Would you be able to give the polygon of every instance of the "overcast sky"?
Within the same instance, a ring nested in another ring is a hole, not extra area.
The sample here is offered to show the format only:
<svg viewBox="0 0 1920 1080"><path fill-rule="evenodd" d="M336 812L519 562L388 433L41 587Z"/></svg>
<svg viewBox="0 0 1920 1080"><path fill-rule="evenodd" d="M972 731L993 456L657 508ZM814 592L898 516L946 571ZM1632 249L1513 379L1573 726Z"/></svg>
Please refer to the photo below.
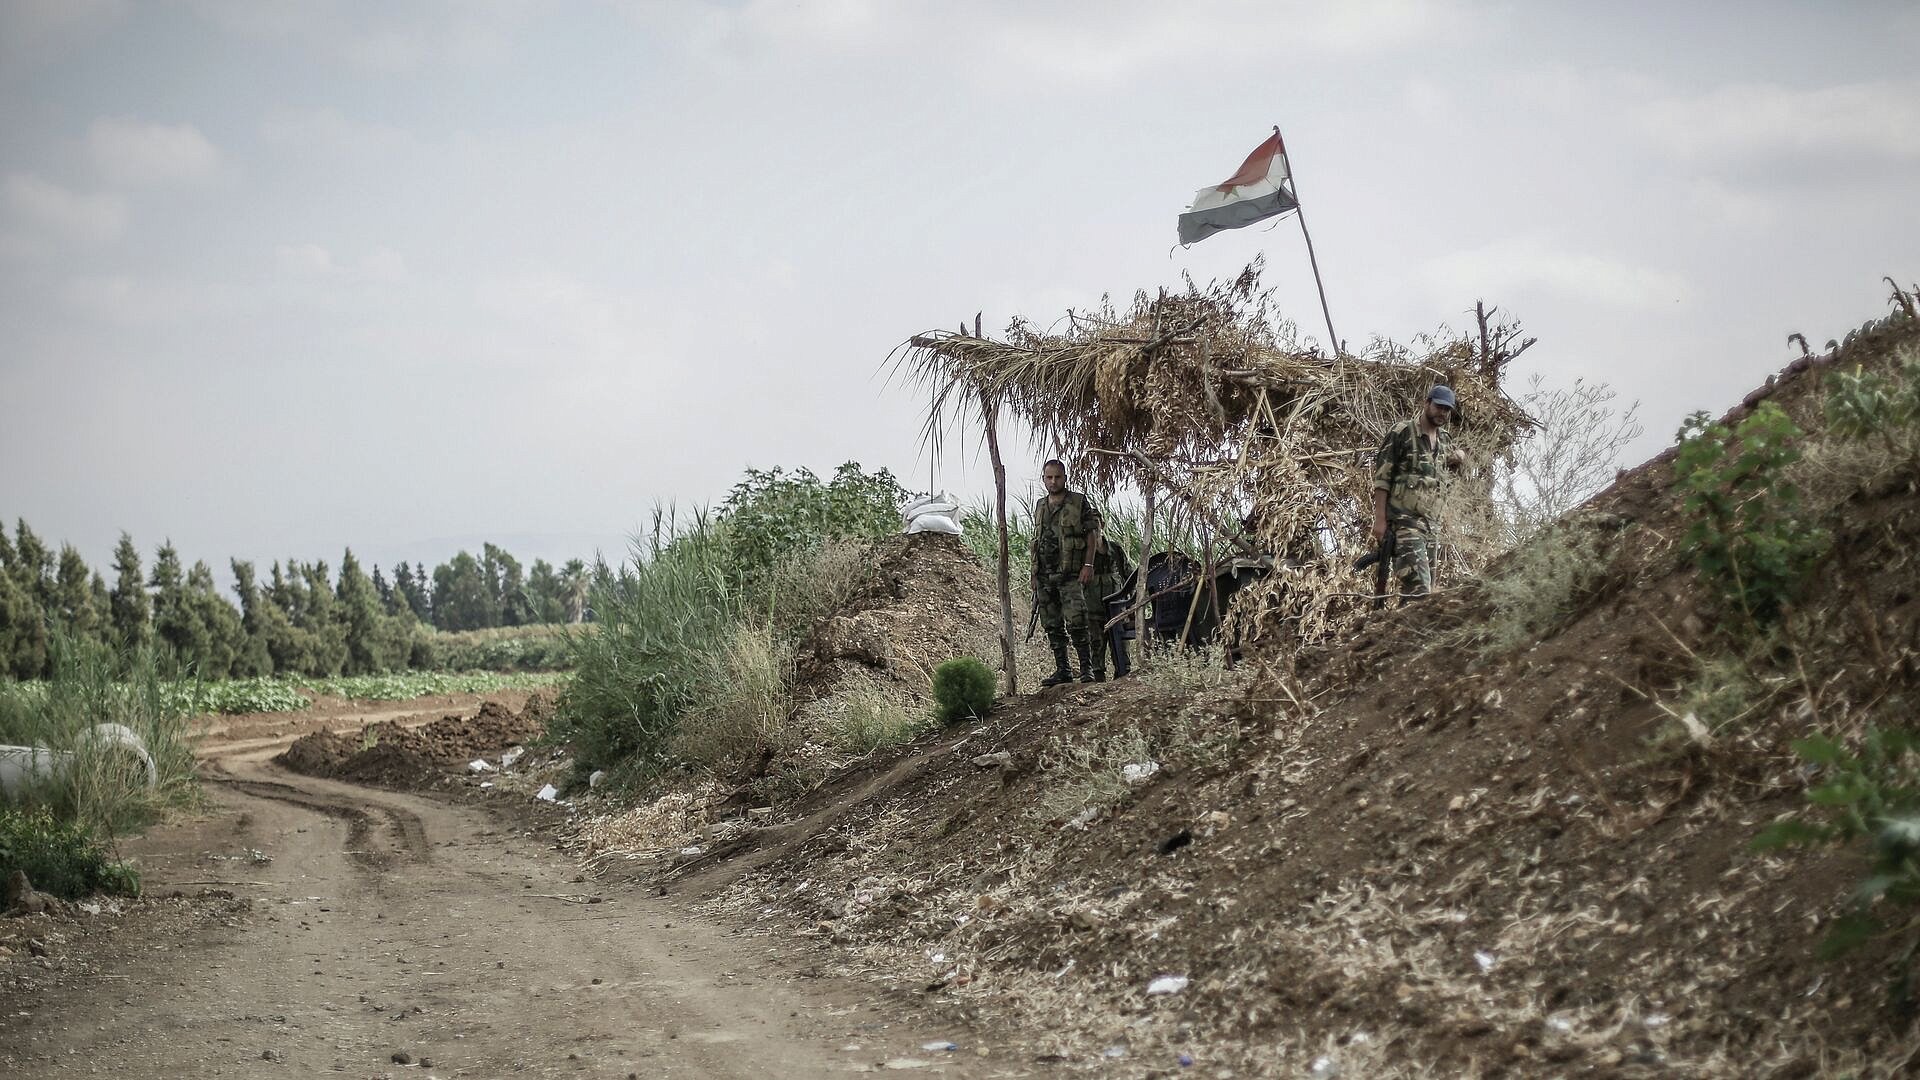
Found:
<svg viewBox="0 0 1920 1080"><path fill-rule="evenodd" d="M918 401L875 376L903 338L983 311L991 329L1177 281L1228 275L1263 251L1283 305L1311 333L1320 321L1297 225L1257 226L1174 249L1174 219L1197 187L1223 179L1276 123L1284 130L1339 332L1352 343L1457 325L1478 296L1511 309L1541 340L1516 374L1604 380L1644 403L1646 456L1695 408L1721 409L1790 358L1789 331L1819 343L1886 311L1883 274L1920 278L1920 7L1910 3L1590 4L1107 0L602 3L0 0L0 511L102 562L123 528L148 552L164 537L224 572L226 556L437 560L490 536L529 558L617 547L657 500L716 501L745 467L885 465L924 488ZM963 494L988 488L986 469L954 457L937 480ZM1012 463L1016 488L1038 468Z"/></svg>

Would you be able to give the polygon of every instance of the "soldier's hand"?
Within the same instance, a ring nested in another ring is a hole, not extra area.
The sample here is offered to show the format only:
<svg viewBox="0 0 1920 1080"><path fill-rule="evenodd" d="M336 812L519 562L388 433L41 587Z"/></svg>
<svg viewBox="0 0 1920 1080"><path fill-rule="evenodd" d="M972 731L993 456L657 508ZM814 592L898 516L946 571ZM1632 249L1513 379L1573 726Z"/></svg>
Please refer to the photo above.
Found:
<svg viewBox="0 0 1920 1080"><path fill-rule="evenodd" d="M1466 456L1464 450L1456 448L1451 452L1446 460L1447 467L1453 471L1459 471L1466 465Z"/></svg>
<svg viewBox="0 0 1920 1080"><path fill-rule="evenodd" d="M1384 518L1376 517L1371 530L1372 539L1377 543L1385 539L1387 528L1387 523Z"/></svg>
<svg viewBox="0 0 1920 1080"><path fill-rule="evenodd" d="M1078 579L1079 583L1083 585L1090 584L1094 576L1092 565L1088 564L1082 566Z"/></svg>

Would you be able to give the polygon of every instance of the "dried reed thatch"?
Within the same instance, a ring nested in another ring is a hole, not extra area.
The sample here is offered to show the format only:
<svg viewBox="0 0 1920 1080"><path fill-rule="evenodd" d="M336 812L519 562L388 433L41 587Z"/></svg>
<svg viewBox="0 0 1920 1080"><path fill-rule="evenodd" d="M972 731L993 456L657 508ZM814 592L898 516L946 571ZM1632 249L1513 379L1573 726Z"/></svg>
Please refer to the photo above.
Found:
<svg viewBox="0 0 1920 1080"><path fill-rule="evenodd" d="M919 334L895 352L893 367L931 391L924 438L937 449L946 428L990 402L1030 428L1037 441L1067 462L1078 485L1109 494L1128 485L1173 495L1200 525L1244 553L1271 554L1281 572L1237 600L1235 616L1243 632L1261 637L1285 621L1307 634L1319 633L1343 606L1328 601L1362 587L1344 566L1365 543L1374 453L1390 426L1414 415L1428 388L1441 381L1454 387L1461 403L1454 438L1469 454L1468 482L1456 485L1463 508L1486 500L1488 468L1530 425L1525 414L1501 389L1502 368L1529 345L1512 324L1491 325L1481 310L1478 336L1443 334L1417 340L1412 348L1377 339L1360 353L1329 354L1301 343L1294 326L1276 316L1257 261L1233 280L1156 296L1137 294L1129 310L1067 314L1062 330L1041 332L1017 320L1003 341L963 331Z"/></svg>

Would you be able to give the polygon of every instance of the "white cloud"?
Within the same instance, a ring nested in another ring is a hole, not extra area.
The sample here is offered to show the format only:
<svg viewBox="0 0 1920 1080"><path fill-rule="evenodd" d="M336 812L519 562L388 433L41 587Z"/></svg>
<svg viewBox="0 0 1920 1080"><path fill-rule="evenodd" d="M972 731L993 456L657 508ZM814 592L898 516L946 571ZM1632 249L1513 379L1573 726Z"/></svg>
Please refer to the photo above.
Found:
<svg viewBox="0 0 1920 1080"><path fill-rule="evenodd" d="M71 191L31 174L14 172L6 177L3 196L10 225L8 246L22 251L49 245L96 245L112 241L123 232L129 215L125 199L112 193L85 194Z"/></svg>
<svg viewBox="0 0 1920 1080"><path fill-rule="evenodd" d="M275 248L275 263L283 273L298 275L328 275L338 270L328 249L318 244L309 244L281 245Z"/></svg>
<svg viewBox="0 0 1920 1080"><path fill-rule="evenodd" d="M1733 228L1752 229L1773 225L1783 209L1782 201L1769 195L1739 189L1710 178L1701 178L1684 185L1685 196L1693 216L1701 220Z"/></svg>
<svg viewBox="0 0 1920 1080"><path fill-rule="evenodd" d="M301 278L332 278L343 284L367 283L392 285L410 281L407 261L401 252L385 247L378 248L355 262L343 262L336 259L332 251L325 246L313 243L278 245L274 251L275 264L282 273Z"/></svg>
<svg viewBox="0 0 1920 1080"><path fill-rule="evenodd" d="M413 73L440 62L469 67L496 64L509 56L517 33L539 8L521 0L461 1L414 5L354 5L314 3L309 0L194 0L192 6L207 22L236 37L260 40L290 40L356 67L384 73Z"/></svg>
<svg viewBox="0 0 1920 1080"><path fill-rule="evenodd" d="M385 248L381 248L361 259L358 269L360 276L371 282L392 284L408 280L409 274L406 259L400 252Z"/></svg>
<svg viewBox="0 0 1920 1080"><path fill-rule="evenodd" d="M221 156L217 148L193 125L151 124L120 118L99 118L91 124L87 138L87 151L100 172L110 183L135 186L168 183L191 183L212 179L220 168Z"/></svg>
<svg viewBox="0 0 1920 1080"><path fill-rule="evenodd" d="M637 0L626 5L632 19L664 40L710 59L729 58L741 52L786 51L815 59L821 52L911 54L930 63L957 63L969 77L990 78L988 68L1013 66L1032 78L1106 83L1120 80L1156 64L1203 56L1216 66L1271 59L1276 52L1343 57L1371 55L1412 46L1435 47L1474 33L1488 16L1464 14L1455 0L1354 0L1340 5L1290 0L1196 0L1173 8L1156 0L1112 0L1093 13L1081 5L1000 0L989 3L900 2L848 0L796 4L788 0L757 0L666 5ZM967 41L965 51L950 47Z"/></svg>
<svg viewBox="0 0 1920 1080"><path fill-rule="evenodd" d="M1704 164L1772 167L1782 172L1811 165L1871 161L1910 161L1920 158L1920 81L1887 81L1805 89L1757 83L1727 85L1698 96L1661 98L1640 106L1636 113L1641 129L1657 145L1682 160Z"/></svg>
<svg viewBox="0 0 1920 1080"><path fill-rule="evenodd" d="M124 16L128 6L124 0L7 0L0 8L0 73L14 74L43 66L58 59L71 47L84 41Z"/></svg>
<svg viewBox="0 0 1920 1080"><path fill-rule="evenodd" d="M122 275L76 277L68 280L61 290L62 298L75 313L90 320L133 326L147 326L182 323L192 316L207 316L223 309L226 289L199 289L177 282L143 279Z"/></svg>
<svg viewBox="0 0 1920 1080"><path fill-rule="evenodd" d="M334 107L296 110L282 110L271 113L260 123L260 133L263 140L273 145L332 154L391 154L414 146L416 141L408 131L392 126L353 120Z"/></svg>
<svg viewBox="0 0 1920 1080"><path fill-rule="evenodd" d="M1422 269L1425 280L1439 293L1450 298L1471 294L1503 297L1518 297L1545 292L1595 304L1628 309L1654 309L1688 299L1693 292L1685 277L1673 272L1596 255L1556 250L1537 237L1514 237L1475 249L1452 253L1432 260Z"/></svg>

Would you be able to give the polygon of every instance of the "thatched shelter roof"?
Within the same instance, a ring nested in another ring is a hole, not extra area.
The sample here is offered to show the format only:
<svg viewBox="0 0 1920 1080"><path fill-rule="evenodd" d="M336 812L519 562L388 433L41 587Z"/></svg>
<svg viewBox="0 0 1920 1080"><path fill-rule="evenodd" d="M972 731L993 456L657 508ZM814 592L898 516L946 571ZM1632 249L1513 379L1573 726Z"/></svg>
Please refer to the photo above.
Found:
<svg viewBox="0 0 1920 1080"><path fill-rule="evenodd" d="M918 334L897 350L893 363L932 392L925 433L934 446L952 421L974 415L987 402L1028 427L1038 442L1066 461L1079 486L1110 493L1127 485L1155 485L1184 499L1208 528L1245 532L1252 545L1295 564L1324 560L1335 549L1356 546L1367 513L1373 453L1390 426L1413 415L1434 383L1452 385L1461 402L1454 435L1482 476L1531 423L1501 388L1501 370L1527 346L1514 327L1480 325L1478 336L1442 333L1406 347L1378 339L1359 353L1331 353L1302 343L1293 325L1275 316L1256 263L1233 280L1162 295L1137 294L1128 310L1070 313L1045 332L1016 321L1003 341L965 330Z"/></svg>

